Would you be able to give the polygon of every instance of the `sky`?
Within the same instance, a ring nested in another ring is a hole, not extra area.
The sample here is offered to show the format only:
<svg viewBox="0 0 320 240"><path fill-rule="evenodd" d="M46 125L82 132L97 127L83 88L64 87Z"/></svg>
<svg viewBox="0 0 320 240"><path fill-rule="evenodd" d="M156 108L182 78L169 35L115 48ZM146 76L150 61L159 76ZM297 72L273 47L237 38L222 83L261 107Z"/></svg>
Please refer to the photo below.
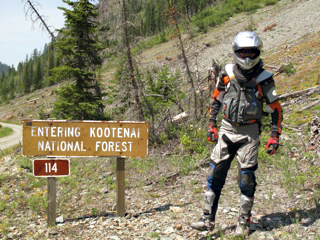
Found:
<svg viewBox="0 0 320 240"><path fill-rule="evenodd" d="M42 52L45 44L51 41L50 35L44 30L40 28L39 23L33 24L30 18L25 16L25 4L28 0L0 0L0 62L17 68L19 62L25 61L27 55L30 56L36 48ZM36 3L36 7L39 12L44 18L49 26L52 26L51 30L63 28L64 24L64 20L63 11L58 9L57 6L68 7L62 0L31 0L31 2Z"/></svg>

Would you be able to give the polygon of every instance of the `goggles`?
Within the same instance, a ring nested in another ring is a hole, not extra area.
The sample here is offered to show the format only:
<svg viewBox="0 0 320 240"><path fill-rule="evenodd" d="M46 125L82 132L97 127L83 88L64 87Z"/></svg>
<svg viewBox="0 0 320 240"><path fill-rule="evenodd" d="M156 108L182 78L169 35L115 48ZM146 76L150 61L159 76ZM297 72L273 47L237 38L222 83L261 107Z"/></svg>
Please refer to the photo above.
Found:
<svg viewBox="0 0 320 240"><path fill-rule="evenodd" d="M251 49L242 49L236 50L236 54L241 58L247 58L254 59L260 55L260 51L258 49L254 48L249 48Z"/></svg>

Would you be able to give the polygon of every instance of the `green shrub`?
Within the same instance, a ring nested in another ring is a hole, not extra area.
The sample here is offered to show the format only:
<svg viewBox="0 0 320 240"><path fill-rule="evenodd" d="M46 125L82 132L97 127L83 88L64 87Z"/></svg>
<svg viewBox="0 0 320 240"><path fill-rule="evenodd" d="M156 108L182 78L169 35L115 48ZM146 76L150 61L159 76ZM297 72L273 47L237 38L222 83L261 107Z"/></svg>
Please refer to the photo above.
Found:
<svg viewBox="0 0 320 240"><path fill-rule="evenodd" d="M179 171L182 175L187 175L191 172L195 170L197 166L197 157L193 156L184 156L183 158L182 156L182 161L180 162Z"/></svg>
<svg viewBox="0 0 320 240"><path fill-rule="evenodd" d="M253 31L251 32L256 31L257 27L256 26L256 22L255 24L254 20L252 16L249 18L249 20L248 24L245 30L248 31Z"/></svg>
<svg viewBox="0 0 320 240"><path fill-rule="evenodd" d="M106 175L105 180L109 189L113 190L116 189L116 183L113 178L112 176L107 176Z"/></svg>
<svg viewBox="0 0 320 240"><path fill-rule="evenodd" d="M279 0L264 0L264 5L267 6L271 5L275 5Z"/></svg>
<svg viewBox="0 0 320 240"><path fill-rule="evenodd" d="M181 130L181 125L171 122L166 125L166 126L163 133L160 135L162 138L163 143L164 141L164 139L169 140L170 140L178 138Z"/></svg>
<svg viewBox="0 0 320 240"><path fill-rule="evenodd" d="M150 238L158 238L156 239L160 238L160 234L157 232L150 232L149 236L150 234Z"/></svg>
<svg viewBox="0 0 320 240"><path fill-rule="evenodd" d="M47 182L45 178L42 178L34 177L32 181L30 181L30 186L34 188L39 188L45 186Z"/></svg>
<svg viewBox="0 0 320 240"><path fill-rule="evenodd" d="M312 114L309 109L309 111L299 112L301 111L296 111L290 114L288 118L286 119L284 119L284 121L286 124L295 125L302 125L306 123L311 121L312 117Z"/></svg>
<svg viewBox="0 0 320 240"><path fill-rule="evenodd" d="M91 211L92 215L97 216L99 214L99 210L96 208L92 208Z"/></svg>
<svg viewBox="0 0 320 240"><path fill-rule="evenodd" d="M20 167L29 171L32 172L32 162L29 158L20 156L18 156L17 159L18 164Z"/></svg>
<svg viewBox="0 0 320 240"><path fill-rule="evenodd" d="M2 212L6 209L7 205L6 203L7 201L0 199L0 212Z"/></svg>
<svg viewBox="0 0 320 240"><path fill-rule="evenodd" d="M206 8L202 11L196 15L192 17L192 21L194 25L198 28L198 31L203 32L207 32L209 27L214 27L219 25L227 21L231 17L235 14L245 12L253 12L258 9L264 6L271 5L276 3L280 0L230 0L228 1L222 1L218 4L211 8Z"/></svg>
<svg viewBox="0 0 320 240"><path fill-rule="evenodd" d="M2 184L3 183L8 180L9 180L10 176L9 174L1 173L0 174L0 187Z"/></svg>
<svg viewBox="0 0 320 240"><path fill-rule="evenodd" d="M180 141L182 145L189 153L194 154L194 153L199 154L206 154L207 152L207 147L208 145L206 136L207 132L208 131L204 128L200 126L195 126L191 124L189 124L186 129L184 129L181 133L180 137Z"/></svg>
<svg viewBox="0 0 320 240"><path fill-rule="evenodd" d="M293 63L291 61L289 64L285 66L284 73L288 76L294 75L296 72L296 70Z"/></svg>
<svg viewBox="0 0 320 240"><path fill-rule="evenodd" d="M32 194L28 199L28 205L30 209L34 212L38 214L40 212L44 212L46 209L47 205L47 201L45 196L38 195L40 194L38 193L34 193L36 194Z"/></svg>
<svg viewBox="0 0 320 240"><path fill-rule="evenodd" d="M162 43L164 43L168 41L168 33L165 31L160 32L162 33L153 36L147 40L140 41L135 48L132 49L133 53L136 54L137 54L143 50L145 50L153 47Z"/></svg>

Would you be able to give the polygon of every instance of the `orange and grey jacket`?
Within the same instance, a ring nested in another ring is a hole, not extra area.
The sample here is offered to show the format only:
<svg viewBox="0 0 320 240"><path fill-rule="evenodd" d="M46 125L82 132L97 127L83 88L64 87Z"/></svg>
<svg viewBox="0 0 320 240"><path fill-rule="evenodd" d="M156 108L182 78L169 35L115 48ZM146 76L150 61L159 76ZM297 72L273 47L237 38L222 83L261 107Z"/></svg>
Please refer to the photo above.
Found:
<svg viewBox="0 0 320 240"><path fill-rule="evenodd" d="M282 112L282 108L278 100L278 96L276 95L274 79L273 78L273 74L267 71L262 68L262 62L248 74L242 72L236 65L230 64L226 65L224 71L220 73L219 77L213 97L213 100L211 108L211 116L210 121L215 124L221 107L222 107L222 111L226 120L236 125L240 125L256 123L261 123L261 119L263 115L263 102L266 102L267 106L267 111L272 115L271 131L281 133Z"/></svg>

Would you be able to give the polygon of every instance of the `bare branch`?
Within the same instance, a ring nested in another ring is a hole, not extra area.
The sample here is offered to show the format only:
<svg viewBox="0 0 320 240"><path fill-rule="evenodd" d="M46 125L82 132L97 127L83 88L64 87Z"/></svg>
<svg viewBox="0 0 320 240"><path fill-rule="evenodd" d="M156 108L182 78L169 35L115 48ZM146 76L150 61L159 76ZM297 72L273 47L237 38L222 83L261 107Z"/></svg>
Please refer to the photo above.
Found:
<svg viewBox="0 0 320 240"><path fill-rule="evenodd" d="M41 28L49 33L52 39L52 41L55 41L55 37L49 27L44 18L45 18L44 16L40 15L37 9L37 6L40 6L40 4L36 2L28 0L27 0L24 7L25 15L26 19L29 17L33 23L34 24L38 22L39 22L40 29Z"/></svg>

